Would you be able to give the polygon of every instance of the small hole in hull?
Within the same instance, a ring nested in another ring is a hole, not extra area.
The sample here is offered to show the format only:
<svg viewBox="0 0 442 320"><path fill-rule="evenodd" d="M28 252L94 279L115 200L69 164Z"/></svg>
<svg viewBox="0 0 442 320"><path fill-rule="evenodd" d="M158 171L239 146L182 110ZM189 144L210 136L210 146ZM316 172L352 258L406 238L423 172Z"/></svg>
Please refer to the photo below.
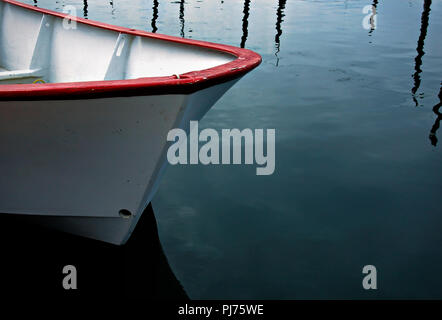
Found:
<svg viewBox="0 0 442 320"><path fill-rule="evenodd" d="M129 218L133 215L132 214L129 210L125 209L121 209L119 212L119 215L123 218Z"/></svg>

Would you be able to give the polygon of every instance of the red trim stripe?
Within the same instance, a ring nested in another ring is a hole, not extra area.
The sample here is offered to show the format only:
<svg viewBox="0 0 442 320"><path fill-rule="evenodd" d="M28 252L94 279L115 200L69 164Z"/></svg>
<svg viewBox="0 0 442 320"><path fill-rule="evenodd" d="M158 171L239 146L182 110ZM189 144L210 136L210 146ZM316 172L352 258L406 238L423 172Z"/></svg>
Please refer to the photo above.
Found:
<svg viewBox="0 0 442 320"><path fill-rule="evenodd" d="M249 50L231 46L182 38L121 27L84 19L72 16L72 20L88 25L121 33L167 41L215 50L233 55L237 57L234 61L209 69L191 72L180 75L180 80L174 76L156 77L150 77L126 80L98 81L93 81L62 83L34 84L16 84L0 85L0 100L30 100L63 99L86 99L107 97L160 94L191 93L206 87L221 83L240 77L258 66L262 60L260 55ZM32 6L13 0L0 0L7 3L45 14L64 18L68 15L57 12Z"/></svg>

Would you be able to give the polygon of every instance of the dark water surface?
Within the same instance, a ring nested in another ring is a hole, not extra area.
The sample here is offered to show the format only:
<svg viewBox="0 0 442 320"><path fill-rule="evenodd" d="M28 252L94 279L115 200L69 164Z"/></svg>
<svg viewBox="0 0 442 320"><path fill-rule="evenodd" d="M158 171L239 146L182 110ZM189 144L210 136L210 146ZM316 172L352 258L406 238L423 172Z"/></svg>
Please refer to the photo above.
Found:
<svg viewBox="0 0 442 320"><path fill-rule="evenodd" d="M442 44L442 1L415 0L343 1L283 0L165 1L157 0L71 1L25 1L39 6L62 11L65 5L75 5L78 15L94 20L156 32L246 47L263 55L263 64L242 80L221 99L199 124L202 128L276 128L276 172L270 176L255 176L255 166L177 166L169 168L153 203L158 223L160 241L174 272L191 298L231 298L235 299L284 298L442 298L442 129L438 131L441 116ZM362 288L362 267L369 264L376 265L378 272L378 290L366 291ZM373 22L368 29L363 27L365 5L376 8L377 25Z"/></svg>

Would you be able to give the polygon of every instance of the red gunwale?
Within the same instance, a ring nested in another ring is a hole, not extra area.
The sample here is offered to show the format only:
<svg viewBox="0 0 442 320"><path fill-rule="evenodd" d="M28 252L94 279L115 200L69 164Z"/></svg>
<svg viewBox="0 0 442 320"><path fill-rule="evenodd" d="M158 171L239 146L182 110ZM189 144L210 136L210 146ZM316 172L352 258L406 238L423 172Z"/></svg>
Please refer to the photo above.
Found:
<svg viewBox="0 0 442 320"><path fill-rule="evenodd" d="M213 68L181 74L179 80L176 76L150 77L126 80L98 81L93 81L62 83L34 84L14 84L0 85L0 100L37 100L70 99L91 99L96 98L160 94L191 93L214 85L238 78L258 66L262 61L261 56L253 51L232 46L182 38L121 27L76 17L69 17L74 21L96 27L122 33L185 44L219 51L236 56L235 60ZM46 9L39 8L13 0L0 0L1 1L31 10L65 19L69 15Z"/></svg>

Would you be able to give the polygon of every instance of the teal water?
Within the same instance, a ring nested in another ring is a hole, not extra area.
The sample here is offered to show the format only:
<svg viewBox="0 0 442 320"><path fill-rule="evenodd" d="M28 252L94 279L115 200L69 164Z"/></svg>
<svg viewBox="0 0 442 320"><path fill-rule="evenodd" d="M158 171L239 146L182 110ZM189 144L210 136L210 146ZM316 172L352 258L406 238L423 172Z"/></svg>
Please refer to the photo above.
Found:
<svg viewBox="0 0 442 320"><path fill-rule="evenodd" d="M442 298L442 130L437 131L442 111L438 107L442 76L442 1L414 0L344 1L284 0L164 1L158 0L72 1L25 1L31 4L60 11L67 5L74 5L79 16L94 20L161 33L246 47L263 55L263 64L243 79L216 104L200 123L202 128L272 128L276 129L276 170L272 176L255 176L255 166L205 166L201 165L169 167L153 203L158 222L161 242L174 272L191 298L265 299L320 298ZM378 273L378 290L365 291L362 287L362 267L370 264L376 266ZM363 29L365 5L376 6L377 28Z"/></svg>

